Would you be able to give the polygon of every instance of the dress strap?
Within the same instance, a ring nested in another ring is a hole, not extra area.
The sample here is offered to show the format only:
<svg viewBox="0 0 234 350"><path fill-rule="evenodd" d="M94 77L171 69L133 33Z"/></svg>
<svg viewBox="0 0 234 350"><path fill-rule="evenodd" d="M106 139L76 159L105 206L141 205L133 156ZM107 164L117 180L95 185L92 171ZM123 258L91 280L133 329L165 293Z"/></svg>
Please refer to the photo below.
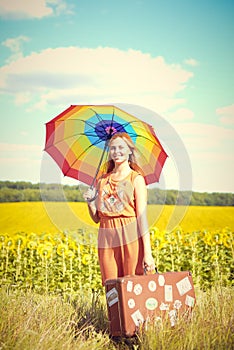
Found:
<svg viewBox="0 0 234 350"><path fill-rule="evenodd" d="M141 177L142 175L138 172L137 172L134 170L132 170L131 175L131 182L133 183L136 177L140 175Z"/></svg>

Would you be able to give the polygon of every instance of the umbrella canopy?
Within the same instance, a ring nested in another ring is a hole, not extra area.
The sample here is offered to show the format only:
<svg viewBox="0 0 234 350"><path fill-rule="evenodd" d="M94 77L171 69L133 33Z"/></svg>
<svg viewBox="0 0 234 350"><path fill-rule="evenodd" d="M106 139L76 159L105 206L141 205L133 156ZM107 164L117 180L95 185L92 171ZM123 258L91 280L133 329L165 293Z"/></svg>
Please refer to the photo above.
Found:
<svg viewBox="0 0 234 350"><path fill-rule="evenodd" d="M127 132L132 139L140 155L138 162L143 172L146 184L151 184L159 181L162 168L167 157L167 155L159 141L152 126L132 115L115 106L109 105L73 105L46 124L46 139L45 150L56 162L62 171L64 175L78 180L89 185L93 186L97 178L102 173L103 165L107 159L108 143L112 136L117 132Z"/></svg>

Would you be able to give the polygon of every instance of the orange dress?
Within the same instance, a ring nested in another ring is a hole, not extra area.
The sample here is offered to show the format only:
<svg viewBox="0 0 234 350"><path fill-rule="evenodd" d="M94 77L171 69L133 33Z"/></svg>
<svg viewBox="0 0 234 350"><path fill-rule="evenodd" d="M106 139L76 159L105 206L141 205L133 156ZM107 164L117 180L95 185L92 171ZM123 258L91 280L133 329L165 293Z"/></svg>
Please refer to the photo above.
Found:
<svg viewBox="0 0 234 350"><path fill-rule="evenodd" d="M113 180L110 173L105 175L99 182L99 198L97 203L100 220L100 224L98 236L98 253L103 285L106 279L111 279L128 275L138 275L143 274L143 246L142 239L138 233L134 193L134 187L133 183L136 176L143 176L132 170L126 178L120 181Z"/></svg>

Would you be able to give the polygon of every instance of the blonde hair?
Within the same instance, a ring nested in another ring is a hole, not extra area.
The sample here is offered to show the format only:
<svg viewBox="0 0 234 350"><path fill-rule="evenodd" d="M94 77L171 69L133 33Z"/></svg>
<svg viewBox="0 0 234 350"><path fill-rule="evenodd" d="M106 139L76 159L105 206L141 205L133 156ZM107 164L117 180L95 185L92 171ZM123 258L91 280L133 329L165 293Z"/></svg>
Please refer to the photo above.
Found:
<svg viewBox="0 0 234 350"><path fill-rule="evenodd" d="M126 143L131 151L131 153L129 156L129 164L130 168L136 171L142 175L143 176L144 176L143 172L140 166L139 166L137 158L139 157L138 151L133 141L129 135L127 133L123 132L116 132L111 138L109 142L109 147L111 143L111 142L117 138L122 138ZM110 154L109 154L107 163L106 164L106 173L109 173L114 169L115 165L114 161L110 158Z"/></svg>

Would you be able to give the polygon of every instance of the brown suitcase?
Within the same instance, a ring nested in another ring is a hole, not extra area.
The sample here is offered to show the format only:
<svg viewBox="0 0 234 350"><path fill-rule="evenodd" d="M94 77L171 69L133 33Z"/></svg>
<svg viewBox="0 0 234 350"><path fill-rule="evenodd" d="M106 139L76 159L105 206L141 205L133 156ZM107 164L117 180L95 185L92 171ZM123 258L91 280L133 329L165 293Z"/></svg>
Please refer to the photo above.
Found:
<svg viewBox="0 0 234 350"><path fill-rule="evenodd" d="M110 335L115 337L130 337L134 335L147 324L155 319L159 320L164 319L167 314L169 318L172 327L175 325L176 321L180 316L189 315L195 304L195 293L191 274L188 270L181 272L174 272L158 273L147 275L135 276L127 276L115 279L110 279L105 282L106 297L108 313Z"/></svg>

